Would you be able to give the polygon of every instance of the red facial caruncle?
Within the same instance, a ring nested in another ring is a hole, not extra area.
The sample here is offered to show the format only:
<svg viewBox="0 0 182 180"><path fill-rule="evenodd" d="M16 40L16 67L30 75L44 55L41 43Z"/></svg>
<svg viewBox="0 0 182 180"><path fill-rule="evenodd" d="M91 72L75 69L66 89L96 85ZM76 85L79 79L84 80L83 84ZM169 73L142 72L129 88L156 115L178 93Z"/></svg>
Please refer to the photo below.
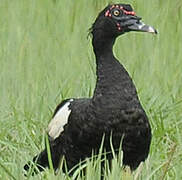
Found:
<svg viewBox="0 0 182 180"><path fill-rule="evenodd" d="M135 16L137 14L133 11L128 11L123 8L123 6L119 5L112 5L109 10L108 9L105 13L105 17L112 17L111 10L115 8L116 8L123 11L124 14L129 15ZM122 28L121 27L119 23L116 24L119 31L121 31Z"/></svg>

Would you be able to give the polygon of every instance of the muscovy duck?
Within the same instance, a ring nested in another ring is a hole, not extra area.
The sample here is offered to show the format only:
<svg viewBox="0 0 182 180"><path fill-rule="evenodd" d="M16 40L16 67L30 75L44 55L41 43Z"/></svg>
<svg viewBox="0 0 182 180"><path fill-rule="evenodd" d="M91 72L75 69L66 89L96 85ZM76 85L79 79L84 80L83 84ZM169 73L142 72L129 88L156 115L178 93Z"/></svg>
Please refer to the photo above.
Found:
<svg viewBox="0 0 182 180"><path fill-rule="evenodd" d="M84 99L67 99L63 101L58 105L48 126L48 133L53 165L54 169L58 169L60 161L63 156L66 160L68 170L72 168L78 163L86 158L91 156L93 152L98 153L102 140L104 134L104 142L103 147L107 152L111 151L111 147L110 138L112 133L112 145L117 154L121 144L123 155L123 165L128 166L133 170L137 168L141 162L147 158L149 151L151 140L151 130L149 122L145 112L141 105L137 95L136 89L129 75L125 69L113 55L113 46L117 37L127 32L134 31L139 31L153 33L158 33L153 27L146 25L142 22L140 17L138 17L129 4L112 4L114 5L109 5L103 10L99 14L91 28L91 32L93 36L92 41L93 48L96 58L96 68L97 80L95 90L92 98ZM46 149L32 159L35 162L40 171L49 166L47 154L47 150ZM24 166L25 171L31 167L29 163ZM109 160L113 156L108 156Z"/></svg>

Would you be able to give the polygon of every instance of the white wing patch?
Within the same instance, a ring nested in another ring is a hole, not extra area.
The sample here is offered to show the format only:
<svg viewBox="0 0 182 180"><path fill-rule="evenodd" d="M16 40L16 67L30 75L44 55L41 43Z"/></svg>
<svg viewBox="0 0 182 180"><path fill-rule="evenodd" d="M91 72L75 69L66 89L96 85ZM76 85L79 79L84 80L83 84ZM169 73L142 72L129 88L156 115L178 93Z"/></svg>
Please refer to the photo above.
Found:
<svg viewBox="0 0 182 180"><path fill-rule="evenodd" d="M68 122L68 118L71 112L71 110L69 108L70 102L74 100L72 99L71 99L68 101L61 107L60 108L51 121L48 126L48 133L51 138L56 139L64 129L63 128L67 123Z"/></svg>

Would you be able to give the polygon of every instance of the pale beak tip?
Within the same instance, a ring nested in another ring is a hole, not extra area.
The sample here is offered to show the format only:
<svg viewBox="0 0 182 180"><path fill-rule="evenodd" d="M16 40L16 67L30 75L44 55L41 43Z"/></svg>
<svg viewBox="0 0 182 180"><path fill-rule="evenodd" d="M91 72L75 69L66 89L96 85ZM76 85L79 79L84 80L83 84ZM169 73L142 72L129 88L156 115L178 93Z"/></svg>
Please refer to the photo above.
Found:
<svg viewBox="0 0 182 180"><path fill-rule="evenodd" d="M150 26L148 30L149 33L158 34L157 30Z"/></svg>

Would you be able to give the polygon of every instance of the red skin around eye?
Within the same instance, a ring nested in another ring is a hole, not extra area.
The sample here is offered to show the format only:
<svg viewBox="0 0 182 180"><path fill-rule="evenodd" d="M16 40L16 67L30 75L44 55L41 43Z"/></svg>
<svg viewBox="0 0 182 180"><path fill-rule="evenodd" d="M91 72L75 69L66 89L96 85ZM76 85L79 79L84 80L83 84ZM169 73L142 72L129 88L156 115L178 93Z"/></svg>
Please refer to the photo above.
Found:
<svg viewBox="0 0 182 180"><path fill-rule="evenodd" d="M113 5L110 7L110 10L107 10L105 13L105 16L108 17L112 17L112 16L110 11L114 8L115 8L115 7L120 9L125 13L123 14L129 15L133 15L134 16L137 14L133 11L129 11L125 10L122 6L116 5L117 6ZM120 32L122 28L121 27L119 23L117 23L117 27Z"/></svg>
<svg viewBox="0 0 182 180"><path fill-rule="evenodd" d="M115 8L115 5L111 5L113 6L109 9L111 9Z"/></svg>
<svg viewBox="0 0 182 180"><path fill-rule="evenodd" d="M129 15L133 15L134 16L137 14L133 11L129 11L125 10L122 6L116 5L117 6L113 5L112 5L109 11L108 9L105 13L105 16L108 17L108 16L111 17L112 16L110 12L110 10L111 10L116 7L117 8L121 9L124 13L124 14Z"/></svg>
<svg viewBox="0 0 182 180"><path fill-rule="evenodd" d="M121 27L119 23L117 23L117 27L120 32L121 28Z"/></svg>
<svg viewBox="0 0 182 180"><path fill-rule="evenodd" d="M123 10L123 12L127 15L133 15L133 16L137 14L133 11L129 11Z"/></svg>
<svg viewBox="0 0 182 180"><path fill-rule="evenodd" d="M109 14L109 10L108 10L105 12L105 16L108 16Z"/></svg>

